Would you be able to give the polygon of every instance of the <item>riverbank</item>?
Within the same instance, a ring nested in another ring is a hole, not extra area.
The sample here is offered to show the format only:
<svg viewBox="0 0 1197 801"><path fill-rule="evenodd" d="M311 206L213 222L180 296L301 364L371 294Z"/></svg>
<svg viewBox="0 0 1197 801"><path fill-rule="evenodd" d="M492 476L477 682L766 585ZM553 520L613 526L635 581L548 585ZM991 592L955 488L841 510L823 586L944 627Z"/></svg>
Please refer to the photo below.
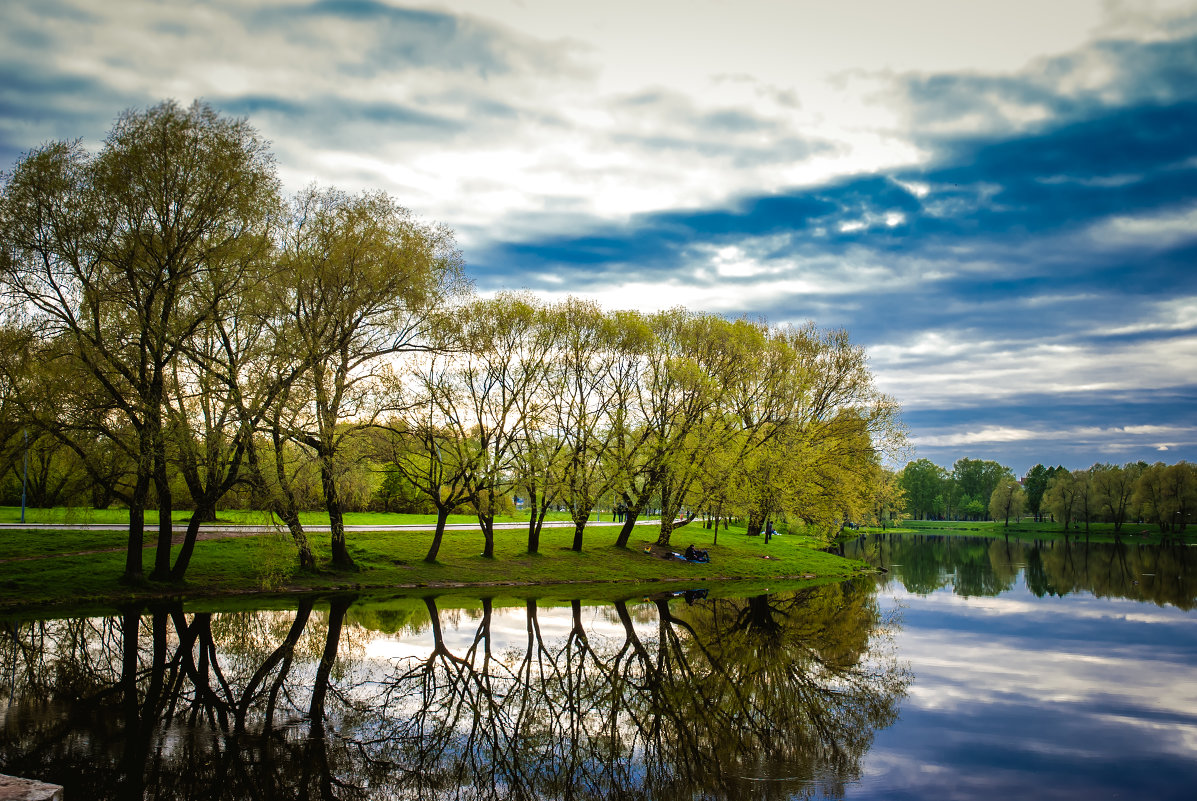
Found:
<svg viewBox="0 0 1197 801"><path fill-rule="evenodd" d="M334 570L329 566L328 535L311 534L319 568L306 572L296 568L294 547L287 535L272 533L215 534L198 542L184 584L147 582L134 588L118 582L124 567L126 534L120 531L0 530L0 611L10 612L34 608L121 603L167 598L213 598L261 593L289 593L319 591L398 590L422 591L473 588L502 588L505 595L519 588L587 585L587 597L613 597L650 587L703 586L729 581L807 583L844 579L872 570L867 565L817 550L818 542L802 536L778 536L766 545L763 537L748 537L742 528L720 531L716 543L712 531L691 525L674 532L672 550L680 552L690 543L709 550L711 563L695 564L671 558L651 546L656 538L655 526L636 530L627 549L614 548L616 526L589 526L581 553L570 550L573 528L545 528L538 554L527 554L526 530L496 530L494 560L481 557L482 535L477 531L447 531L436 565L423 562L431 537L431 531L395 530L352 531L348 536L349 550L358 567L353 571ZM152 567L153 549L146 548L144 561L147 573Z"/></svg>
<svg viewBox="0 0 1197 801"><path fill-rule="evenodd" d="M1073 527L1066 531L1059 522L1024 520L1007 524L1002 521L904 521L896 527L861 529L869 533L905 533L995 537L1007 537L1014 539L1045 541L1066 539L1105 543L1120 541L1127 543L1156 544L1181 542L1197 544L1197 528L1190 527L1183 532L1160 532L1157 526L1141 523L1123 523L1120 532L1115 532L1112 523L1091 523L1087 533L1083 523L1079 528Z"/></svg>

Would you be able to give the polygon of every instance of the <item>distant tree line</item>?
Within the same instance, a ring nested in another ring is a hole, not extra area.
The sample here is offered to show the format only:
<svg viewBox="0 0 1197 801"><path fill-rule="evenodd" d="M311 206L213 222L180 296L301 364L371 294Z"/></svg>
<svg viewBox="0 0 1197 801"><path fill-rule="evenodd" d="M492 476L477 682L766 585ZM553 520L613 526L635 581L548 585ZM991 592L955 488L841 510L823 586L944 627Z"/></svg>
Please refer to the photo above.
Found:
<svg viewBox="0 0 1197 801"><path fill-rule="evenodd" d="M12 501L20 477L33 504L125 505L131 513L125 580L141 581L146 509L159 510L151 580L183 580L201 524L229 505L269 511L287 524L303 567L315 561L298 513L315 507L328 510L333 565L352 569L342 514L372 506L438 513L428 559L435 560L448 513L467 510L479 516L486 555L493 555L493 519L520 497L532 511L527 547L534 553L548 509L565 508L575 523L574 549L581 550L584 526L601 504L620 507L626 521L615 542L625 547L634 522L651 508L661 512L660 544L681 524L743 516L752 534L770 519L799 520L832 530L847 520L863 520L897 503L896 477L880 468L882 456L902 443L897 405L874 387L863 351L844 332L773 326L677 309L661 313L609 312L574 298L550 304L512 293L480 299L470 289L451 230L420 221L384 193L311 188L284 198L269 149L252 127L197 103L186 109L171 102L123 114L95 155L76 142L52 142L25 155L0 185L0 454L5 500ZM192 510L183 546L172 549L171 512L177 507Z"/></svg>
<svg viewBox="0 0 1197 801"><path fill-rule="evenodd" d="M1183 532L1197 507L1197 466L1185 461L1170 465L1140 461L1121 465L1098 463L1085 470L1069 470L1063 466L1049 467L1037 463L1020 482L1008 467L989 460L958 459L950 472L924 458L907 463L897 479L903 494L906 514L917 519L964 520L1018 520L1025 514L1039 521L1050 518L1066 527L1089 529L1090 522L1111 523L1118 533L1126 523L1150 523L1163 532Z"/></svg>

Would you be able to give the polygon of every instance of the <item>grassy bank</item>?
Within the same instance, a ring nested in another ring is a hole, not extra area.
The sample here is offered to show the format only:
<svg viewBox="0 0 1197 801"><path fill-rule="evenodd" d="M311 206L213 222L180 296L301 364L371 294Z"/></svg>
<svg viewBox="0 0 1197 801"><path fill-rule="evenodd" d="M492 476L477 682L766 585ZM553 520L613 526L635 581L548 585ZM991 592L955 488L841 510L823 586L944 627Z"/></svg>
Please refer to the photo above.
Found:
<svg viewBox="0 0 1197 801"><path fill-rule="evenodd" d="M124 508L97 509L73 507L55 507L51 508L26 508L25 522L35 524L71 525L106 524L129 524L129 511ZM386 525L435 524L435 515L425 515L375 512L351 512L344 515L347 525ZM233 524L238 525L270 525L282 522L265 512L248 510L220 510L217 523L208 525ZM319 511L305 511L298 514L303 525L329 525L328 513ZM0 506L0 524L16 524L22 521L20 506ZM511 515L498 515L495 522L527 522L529 517L527 511ZM448 523L476 524L477 518L471 514L455 514L449 516ZM175 525L185 525L191 517L190 510L175 510L171 516ZM145 513L146 527L157 526L160 516L156 509L148 509ZM568 513L550 512L546 520L568 520ZM610 513L606 513L601 519L610 521Z"/></svg>
<svg viewBox="0 0 1197 801"><path fill-rule="evenodd" d="M302 572L295 567L295 549L286 536L271 534L199 541L184 585L153 584L132 588L117 583L125 561L123 532L33 531L0 531L0 610L68 604L112 602L160 597L214 597L259 592L287 592L403 588L520 587L587 584L600 585L705 584L735 580L763 584L783 580L815 581L846 578L868 569L862 564L813 549L814 542L799 536L776 537L766 546L763 537L748 537L741 528L720 532L717 546L710 531L690 526L676 532L672 540L678 552L691 542L710 551L710 564L691 564L643 552L656 536L655 528L637 529L627 550L611 546L618 530L608 527L589 530L582 553L570 551L571 529L544 529L539 554L528 555L524 530L496 531L496 559L481 558L482 536L476 531L447 532L436 565L422 562L432 534L425 532L350 532L349 547L358 571L333 571L328 566L327 535L312 534L320 569ZM154 552L147 548L144 561L148 573Z"/></svg>
<svg viewBox="0 0 1197 801"><path fill-rule="evenodd" d="M1114 531L1113 523L1090 523L1088 535L1083 524L1078 528L1072 527L1067 530L1059 523L1047 521L1037 522L1028 518L1017 522L1011 521L1008 526L1001 521L906 521L897 526L884 529L868 528L867 533L916 533L920 534L1006 537L1030 540L1079 539L1094 542L1113 542L1117 540L1129 543L1158 544L1163 541L1173 542L1178 541L1197 542L1197 529L1191 527L1182 533L1161 533L1157 526L1137 523L1124 523L1120 533Z"/></svg>

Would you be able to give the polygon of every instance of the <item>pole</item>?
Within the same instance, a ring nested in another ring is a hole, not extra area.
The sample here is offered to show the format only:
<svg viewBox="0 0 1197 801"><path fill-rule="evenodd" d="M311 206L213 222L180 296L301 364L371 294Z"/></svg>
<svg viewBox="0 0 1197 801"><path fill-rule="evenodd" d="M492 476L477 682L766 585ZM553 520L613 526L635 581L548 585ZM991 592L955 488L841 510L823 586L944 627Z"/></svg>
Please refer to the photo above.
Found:
<svg viewBox="0 0 1197 801"><path fill-rule="evenodd" d="M24 437L23 471L22 486L21 522L23 525L26 521L26 493L28 465L28 443L27 428L23 431Z"/></svg>

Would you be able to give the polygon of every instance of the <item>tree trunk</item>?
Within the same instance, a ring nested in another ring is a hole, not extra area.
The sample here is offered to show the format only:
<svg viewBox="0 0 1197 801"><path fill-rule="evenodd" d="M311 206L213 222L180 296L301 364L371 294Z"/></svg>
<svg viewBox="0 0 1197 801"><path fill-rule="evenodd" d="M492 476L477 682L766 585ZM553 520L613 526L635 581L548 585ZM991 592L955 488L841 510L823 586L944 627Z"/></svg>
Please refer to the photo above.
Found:
<svg viewBox="0 0 1197 801"><path fill-rule="evenodd" d="M537 553L539 548L540 533L543 516L539 521L537 515L538 510L537 501L537 495L534 489L529 485L528 491L529 523L527 533L528 553L533 554Z"/></svg>
<svg viewBox="0 0 1197 801"><path fill-rule="evenodd" d="M157 581L166 581L170 579L171 551L173 538L172 501L166 462L165 443L161 441L162 435L160 431L156 439L153 467L155 488L158 498L159 519L157 543L155 555L155 565L150 578Z"/></svg>
<svg viewBox="0 0 1197 801"><path fill-rule="evenodd" d="M764 515L758 510L754 510L749 513L746 530L747 536L760 536L764 523Z"/></svg>
<svg viewBox="0 0 1197 801"><path fill-rule="evenodd" d="M121 579L122 583L131 584L139 584L144 581L143 562L145 510L146 497L148 493L149 475L142 471L137 477L130 503L130 527L127 547L125 572Z"/></svg>
<svg viewBox="0 0 1197 801"><path fill-rule="evenodd" d="M625 492L624 497L626 509L626 515L625 520L615 543L616 547L626 548L632 532L638 518L643 512L652 493L655 489L655 482L648 482L642 491L638 493L635 501Z"/></svg>
<svg viewBox="0 0 1197 801"><path fill-rule="evenodd" d="M170 573L170 580L177 582L182 582L190 561L194 548L201 522L210 515L214 519L214 503L205 502L199 505L189 520L180 552Z"/></svg>
<svg viewBox="0 0 1197 801"><path fill-rule="evenodd" d="M656 544L663 547L670 547L670 539L674 526L674 522L673 518L664 514L664 510L662 510L659 535Z"/></svg>
<svg viewBox="0 0 1197 801"><path fill-rule="evenodd" d="M432 564L436 562L437 555L442 541L449 512L449 507L438 504L438 511L436 528L434 534L433 539L428 552L423 561Z"/></svg>
<svg viewBox="0 0 1197 801"><path fill-rule="evenodd" d="M538 510L533 509L530 515L528 538L528 552L532 554L538 553L540 538L544 520L547 514L547 503Z"/></svg>
<svg viewBox="0 0 1197 801"><path fill-rule="evenodd" d="M631 534L634 529L637 520L643 509L643 506L633 506L629 505L626 512L624 523L617 538L615 547L626 548Z"/></svg>
<svg viewBox="0 0 1197 801"><path fill-rule="evenodd" d="M571 550L581 553L582 549L583 537L584 529L589 516L588 514L574 519L575 525L575 530Z"/></svg>
<svg viewBox="0 0 1197 801"><path fill-rule="evenodd" d="M325 504L330 520L330 545L332 553L332 563L335 568L346 570L356 570L357 566L347 550L342 506L331 463L331 454L320 453L322 487L325 499Z"/></svg>
<svg viewBox="0 0 1197 801"><path fill-rule="evenodd" d="M279 490L278 495L268 492L256 449L251 438L247 442L246 452L252 474L260 489L268 498L269 509L283 520L297 545L299 562L301 569L315 569L315 559L305 532L300 521L294 497L286 483L286 471L281 449L282 437L277 417L273 422L271 432L274 445L275 474L278 482Z"/></svg>
<svg viewBox="0 0 1197 801"><path fill-rule="evenodd" d="M494 559L494 535L493 514L479 514L478 519L484 535L484 549L481 556L490 559Z"/></svg>
<svg viewBox="0 0 1197 801"><path fill-rule="evenodd" d="M199 523L213 523L217 521L217 516L216 503L203 507L197 506L193 513L192 517L199 516Z"/></svg>

